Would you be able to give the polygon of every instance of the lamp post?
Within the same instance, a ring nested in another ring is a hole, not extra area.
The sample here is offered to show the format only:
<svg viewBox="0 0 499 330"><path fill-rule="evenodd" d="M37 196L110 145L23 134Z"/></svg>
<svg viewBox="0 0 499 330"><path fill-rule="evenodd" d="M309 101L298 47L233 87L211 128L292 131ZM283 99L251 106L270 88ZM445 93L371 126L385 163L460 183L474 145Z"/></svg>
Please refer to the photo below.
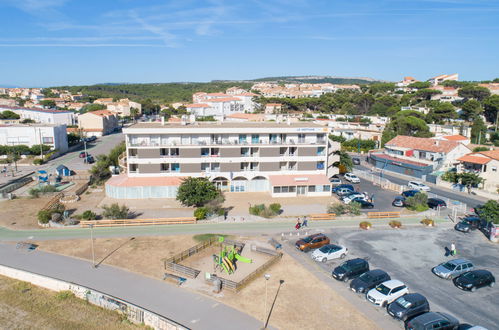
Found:
<svg viewBox="0 0 499 330"><path fill-rule="evenodd" d="M274 299L269 312L266 320L264 325L264 329L266 329L268 325L271 315L272 312L277 298L281 287L284 282L285 281L281 279L280 281L279 279L279 286L278 288Z"/></svg>
<svg viewBox="0 0 499 330"><path fill-rule="evenodd" d="M95 268L95 257L94 248L93 231L93 224L89 224L91 240L92 259L92 267Z"/></svg>
<svg viewBox="0 0 499 330"><path fill-rule="evenodd" d="M266 274L264 275L265 281L265 295L264 308L263 321L265 322L266 315L267 311L267 306L268 294L267 285L269 278L270 280L271 275L270 274Z"/></svg>

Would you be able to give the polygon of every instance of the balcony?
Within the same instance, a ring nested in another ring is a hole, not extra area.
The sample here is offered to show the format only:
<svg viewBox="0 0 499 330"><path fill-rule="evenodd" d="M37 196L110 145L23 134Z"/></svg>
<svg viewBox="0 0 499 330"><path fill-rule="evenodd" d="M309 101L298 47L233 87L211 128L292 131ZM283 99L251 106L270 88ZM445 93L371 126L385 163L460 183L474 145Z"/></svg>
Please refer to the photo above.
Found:
<svg viewBox="0 0 499 330"><path fill-rule="evenodd" d="M160 147L183 146L194 146L227 145L238 146L245 145L243 146L258 145L286 145L309 144L314 145L327 143L327 139L318 139L314 141L313 140L301 139L296 140L287 138L288 139L256 140L250 140L240 141L236 139L221 139L205 141L206 140L198 141L193 141L189 142L174 140L176 141L163 141L159 143L155 142L151 142L143 141L139 143L134 143L128 140L128 147Z"/></svg>

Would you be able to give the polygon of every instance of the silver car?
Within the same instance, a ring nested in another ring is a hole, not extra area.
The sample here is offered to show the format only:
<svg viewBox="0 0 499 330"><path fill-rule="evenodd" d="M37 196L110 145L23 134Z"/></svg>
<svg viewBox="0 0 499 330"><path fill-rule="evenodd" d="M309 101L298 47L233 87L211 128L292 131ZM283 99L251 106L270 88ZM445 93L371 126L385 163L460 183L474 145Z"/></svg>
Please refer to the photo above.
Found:
<svg viewBox="0 0 499 330"><path fill-rule="evenodd" d="M466 272L473 270L474 268L473 264L469 261L465 259L455 259L440 264L432 269L433 273L438 276L445 279L452 279Z"/></svg>

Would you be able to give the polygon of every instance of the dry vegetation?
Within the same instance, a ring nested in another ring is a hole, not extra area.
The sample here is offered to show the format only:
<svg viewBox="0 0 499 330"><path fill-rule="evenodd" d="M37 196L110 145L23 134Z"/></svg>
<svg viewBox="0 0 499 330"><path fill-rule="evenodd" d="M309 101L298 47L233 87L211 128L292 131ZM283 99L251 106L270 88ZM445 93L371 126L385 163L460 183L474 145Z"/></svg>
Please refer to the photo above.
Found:
<svg viewBox="0 0 499 330"><path fill-rule="evenodd" d="M57 293L23 282L0 276L0 329L109 329L134 329L143 328L132 324L116 312L104 309L86 302L66 292Z"/></svg>
<svg viewBox="0 0 499 330"><path fill-rule="evenodd" d="M328 286L316 278L311 272L300 265L290 256L284 255L282 259L268 271L273 275L268 284L268 306L270 306L280 278L286 281L282 287L272 315L271 326L281 329L304 329L327 328L350 329L373 329L377 328L375 324L360 313L350 304ZM105 264L116 266L149 276L161 279L164 271L161 259L173 255L198 243L190 236L168 236L166 237L138 237L133 240L122 238L96 239L96 260L99 261L115 249L121 247L104 260ZM250 284L238 294L225 291L217 299L251 315L256 318L262 320L264 307L265 285L263 278L259 278ZM41 249L60 253L81 258L91 259L90 240L67 240L65 241L43 241L38 243ZM202 290L203 294L207 294L206 290Z"/></svg>
<svg viewBox="0 0 499 330"><path fill-rule="evenodd" d="M42 196L42 197L33 199L29 198L20 198L12 200L7 200L0 202L0 226L16 229L26 229L39 228L37 220L37 213L50 199L53 195L48 196Z"/></svg>

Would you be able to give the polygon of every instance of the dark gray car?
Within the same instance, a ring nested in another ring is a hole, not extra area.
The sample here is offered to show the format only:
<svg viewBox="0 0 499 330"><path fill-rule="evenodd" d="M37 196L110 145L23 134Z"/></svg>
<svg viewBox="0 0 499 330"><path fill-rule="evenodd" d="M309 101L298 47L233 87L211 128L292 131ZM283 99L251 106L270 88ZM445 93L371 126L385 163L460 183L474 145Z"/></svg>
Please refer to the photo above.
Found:
<svg viewBox="0 0 499 330"><path fill-rule="evenodd" d="M430 311L430 307L428 302L426 298L422 295L418 293L408 293L401 297L396 300L387 306L387 310L388 314L397 319L404 321L412 318L419 315Z"/></svg>
<svg viewBox="0 0 499 330"><path fill-rule="evenodd" d="M433 273L438 276L445 279L452 279L466 272L473 270L474 268L473 264L469 261L465 259L455 259L440 264L432 269Z"/></svg>
<svg viewBox="0 0 499 330"><path fill-rule="evenodd" d="M384 271L379 269L375 269L377 270L372 270L365 273L355 279L350 283L350 287L354 292L359 293L365 293L380 284L386 281L391 280L390 276Z"/></svg>
<svg viewBox="0 0 499 330"><path fill-rule="evenodd" d="M337 267L332 271L332 276L336 279L342 281L346 281L349 279L354 278L368 271L369 271L369 264L365 259L357 258L355 259L347 260Z"/></svg>
<svg viewBox="0 0 499 330"><path fill-rule="evenodd" d="M432 329L447 330L453 330L457 329L459 325L459 321L454 317L445 313L437 312L429 312L418 316L408 321L405 325L405 329L410 330L428 330Z"/></svg>

